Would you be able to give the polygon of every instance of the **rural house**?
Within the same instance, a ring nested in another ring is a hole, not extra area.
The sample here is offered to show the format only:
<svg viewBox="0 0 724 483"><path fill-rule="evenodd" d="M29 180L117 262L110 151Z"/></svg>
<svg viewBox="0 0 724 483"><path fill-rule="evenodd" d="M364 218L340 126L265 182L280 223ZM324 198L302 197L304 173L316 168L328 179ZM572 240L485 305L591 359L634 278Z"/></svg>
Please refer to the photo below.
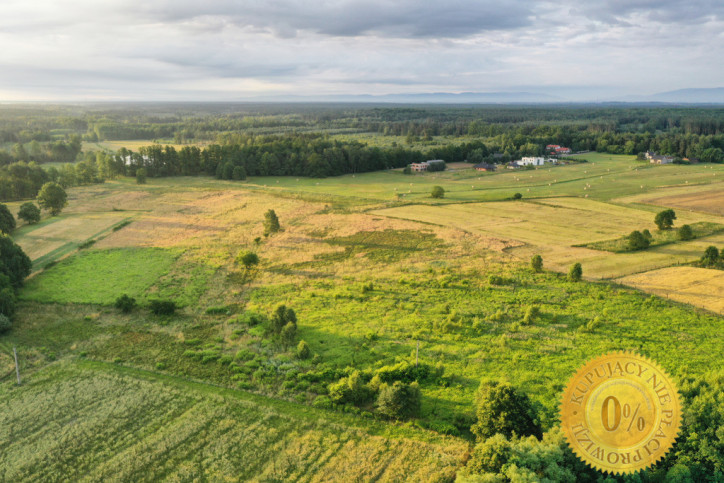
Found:
<svg viewBox="0 0 724 483"><path fill-rule="evenodd" d="M496 165L482 162L484 163L475 164L474 169L477 171L482 171L491 172L496 170Z"/></svg>
<svg viewBox="0 0 724 483"><path fill-rule="evenodd" d="M445 160L430 160L420 163L412 163L410 166L412 171L415 172L436 171L440 171L444 169Z"/></svg>
<svg viewBox="0 0 724 483"><path fill-rule="evenodd" d="M673 163L674 157L666 155L660 155L654 152L646 151L645 155L651 164L669 164Z"/></svg>

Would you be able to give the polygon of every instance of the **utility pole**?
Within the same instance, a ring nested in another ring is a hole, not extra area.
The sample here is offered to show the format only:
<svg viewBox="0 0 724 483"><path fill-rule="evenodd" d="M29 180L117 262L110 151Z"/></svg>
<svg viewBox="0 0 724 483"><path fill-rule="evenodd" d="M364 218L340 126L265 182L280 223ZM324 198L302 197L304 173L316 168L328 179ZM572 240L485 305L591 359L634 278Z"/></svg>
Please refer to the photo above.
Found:
<svg viewBox="0 0 724 483"><path fill-rule="evenodd" d="M21 383L18 360L16 348L14 347L13 346L13 351L14 355L15 365L17 380L17 384L20 385Z"/></svg>

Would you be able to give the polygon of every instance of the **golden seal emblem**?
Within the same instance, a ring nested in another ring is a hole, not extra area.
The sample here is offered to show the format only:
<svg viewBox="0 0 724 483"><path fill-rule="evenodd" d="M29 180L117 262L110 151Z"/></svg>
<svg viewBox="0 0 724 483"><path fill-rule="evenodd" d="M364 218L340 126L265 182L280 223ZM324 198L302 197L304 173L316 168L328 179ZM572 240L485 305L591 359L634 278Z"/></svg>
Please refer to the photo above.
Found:
<svg viewBox="0 0 724 483"><path fill-rule="evenodd" d="M587 362L572 378L564 392L561 408L561 425L569 445L580 459L595 469L614 474L633 473L655 464L669 451L677 436L681 421L681 409L679 395L670 377L653 361L637 354L625 352L618 352L604 355Z"/></svg>

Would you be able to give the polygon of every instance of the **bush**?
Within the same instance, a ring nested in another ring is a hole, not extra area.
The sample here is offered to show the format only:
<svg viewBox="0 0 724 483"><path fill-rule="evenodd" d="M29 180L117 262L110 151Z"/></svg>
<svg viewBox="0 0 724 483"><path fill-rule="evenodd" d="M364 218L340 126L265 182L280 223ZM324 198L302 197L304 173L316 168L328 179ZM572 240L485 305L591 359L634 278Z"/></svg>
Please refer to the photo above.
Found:
<svg viewBox="0 0 724 483"><path fill-rule="evenodd" d="M440 186L434 186L432 189L431 193L431 197L434 198L439 199L444 198L445 192L444 188Z"/></svg>
<svg viewBox="0 0 724 483"><path fill-rule="evenodd" d="M396 380L392 385L384 384L380 386L376 404L378 411L385 416L396 419L405 419L416 416L419 413L421 405L421 392L417 382L406 384Z"/></svg>
<svg viewBox="0 0 724 483"><path fill-rule="evenodd" d="M534 320L534 319L538 317L540 313L540 309L537 305L532 305L527 308L522 322L527 325L531 324Z"/></svg>
<svg viewBox="0 0 724 483"><path fill-rule="evenodd" d="M518 192L517 192L513 195L512 199L517 200L523 199L522 198L522 194Z"/></svg>
<svg viewBox="0 0 724 483"><path fill-rule="evenodd" d="M356 370L346 377L342 378L338 381L329 385L329 398L336 404L362 404L368 401L374 395L372 390L365 384L360 371Z"/></svg>
<svg viewBox="0 0 724 483"><path fill-rule="evenodd" d="M4 315L5 314L0 314L0 334L2 334L7 332L12 329L12 324L8 316Z"/></svg>
<svg viewBox="0 0 724 483"><path fill-rule="evenodd" d="M147 170L144 168L140 168L136 170L136 183L139 184L146 184L147 176Z"/></svg>
<svg viewBox="0 0 724 483"><path fill-rule="evenodd" d="M24 280L30 273L32 268L32 264L28 256L23 252L22 248L18 245L8 236L4 234L0 234L0 274L7 276L12 287L16 290L22 286Z"/></svg>
<svg viewBox="0 0 724 483"><path fill-rule="evenodd" d="M569 280L575 282L580 281L580 280L582 276L582 267L580 263L574 263L570 268L568 276Z"/></svg>
<svg viewBox="0 0 724 483"><path fill-rule="evenodd" d="M660 230L666 230L670 229L673 225L673 221L677 218L673 209L668 209L660 212L656 214L654 222Z"/></svg>
<svg viewBox="0 0 724 483"><path fill-rule="evenodd" d="M543 267L543 260L541 256L542 255L534 255L531 259L531 267L534 272L538 273L542 271Z"/></svg>
<svg viewBox="0 0 724 483"><path fill-rule="evenodd" d="M136 300L126 294L123 294L115 300L114 306L118 309L125 313L129 313L135 308L136 304Z"/></svg>
<svg viewBox="0 0 724 483"><path fill-rule="evenodd" d="M5 204L0 204L0 232L8 234L16 227L16 221L12 214L8 208Z"/></svg>
<svg viewBox="0 0 724 483"><path fill-rule="evenodd" d="M477 423L472 426L471 431L481 440L487 439L499 433L509 437L514 433L520 436L526 436L533 435L540 439L542 432L535 411L527 395L517 390L509 383L503 383L482 381L476 394L476 407Z"/></svg>
<svg viewBox="0 0 724 483"><path fill-rule="evenodd" d="M650 240L642 233L638 231L632 231L627 237L627 242L626 246L627 250L634 251L640 250L648 248L650 244Z"/></svg>
<svg viewBox="0 0 724 483"><path fill-rule="evenodd" d="M296 324L292 322L288 322L283 328L280 333L282 345L286 347L292 346L296 338L296 334L297 330Z"/></svg>
<svg viewBox="0 0 724 483"><path fill-rule="evenodd" d="M21 205L18 213L18 217L24 220L26 223L31 224L37 223L40 220L41 214L40 208L32 202L26 202Z"/></svg>
<svg viewBox="0 0 724 483"><path fill-rule="evenodd" d="M302 339L297 346L297 357L300 359L305 360L310 358L312 354L310 346Z"/></svg>
<svg viewBox="0 0 724 483"><path fill-rule="evenodd" d="M271 330L276 334L280 334L286 325L290 323L294 324L296 327L297 319L294 309L288 308L284 304L277 306L271 320Z"/></svg>
<svg viewBox="0 0 724 483"><path fill-rule="evenodd" d="M0 274L0 313L9 317L15 313L16 301L16 296L7 276Z"/></svg>
<svg viewBox="0 0 724 483"><path fill-rule="evenodd" d="M693 231L691 227L687 224L685 224L680 227L677 232L677 238L682 241L685 241L692 240L694 237Z"/></svg>
<svg viewBox="0 0 724 483"><path fill-rule="evenodd" d="M176 303L172 301L162 300L151 300L149 306L151 312L156 315L173 315L176 310Z"/></svg>
<svg viewBox="0 0 724 483"><path fill-rule="evenodd" d="M270 209L265 213L263 227L264 225L264 234L269 235L277 232L281 230L279 220L274 210Z"/></svg>
<svg viewBox="0 0 724 483"><path fill-rule="evenodd" d="M703 266L708 267L715 265L719 261L720 254L718 250L715 246L709 246L706 250L700 261Z"/></svg>

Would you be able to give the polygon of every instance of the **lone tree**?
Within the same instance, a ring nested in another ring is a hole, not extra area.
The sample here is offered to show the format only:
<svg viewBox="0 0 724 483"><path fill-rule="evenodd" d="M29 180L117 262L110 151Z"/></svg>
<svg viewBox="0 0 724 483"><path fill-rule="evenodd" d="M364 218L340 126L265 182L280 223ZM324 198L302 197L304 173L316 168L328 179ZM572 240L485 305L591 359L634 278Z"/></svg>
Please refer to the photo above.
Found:
<svg viewBox="0 0 724 483"><path fill-rule="evenodd" d="M660 230L669 230L673 225L673 223L677 218L673 209L668 209L660 212L656 214L654 221L657 226Z"/></svg>
<svg viewBox="0 0 724 483"><path fill-rule="evenodd" d="M256 270L260 261L259 257L256 253L249 251L241 251L238 255L235 261L237 265L243 266L243 273L241 273L241 283L251 282L256 274Z"/></svg>
<svg viewBox="0 0 724 483"><path fill-rule="evenodd" d="M280 334L287 325L292 324L296 327L297 319L296 314L292 308L288 308L284 304L277 306L271 320L271 329L276 334Z"/></svg>
<svg viewBox="0 0 724 483"><path fill-rule="evenodd" d="M58 215L67 204L67 195L64 189L58 184L54 182L48 182L42 186L37 196L37 200L40 207L49 211L52 216Z"/></svg>
<svg viewBox="0 0 724 483"><path fill-rule="evenodd" d="M264 235L267 236L273 233L279 232L281 228L280 225L279 220L274 210L270 209L265 213L264 218Z"/></svg>
<svg viewBox="0 0 724 483"><path fill-rule="evenodd" d="M693 231L689 224L685 224L680 227L677 231L677 238L682 241L692 240L694 237Z"/></svg>
<svg viewBox="0 0 724 483"><path fill-rule="evenodd" d="M31 224L37 223L40 219L41 215L40 208L32 202L27 202L22 204L19 210L18 215L19 218L23 219L26 223Z"/></svg>
<svg viewBox="0 0 724 483"><path fill-rule="evenodd" d="M543 267L543 260L541 256L542 255L536 254L538 255L534 255L531 259L531 267L534 272L539 273L542 271Z"/></svg>
<svg viewBox="0 0 724 483"><path fill-rule="evenodd" d="M522 198L522 194L518 192L517 192L513 195L512 199L517 200L523 199Z"/></svg>
<svg viewBox="0 0 724 483"><path fill-rule="evenodd" d="M432 189L431 193L431 197L439 199L444 198L445 194L445 191L443 187L439 186L434 186Z"/></svg>
<svg viewBox="0 0 724 483"><path fill-rule="evenodd" d="M580 281L580 280L582 276L582 267L580 263L574 263L570 268L568 276L569 280L575 282Z"/></svg>
<svg viewBox="0 0 724 483"><path fill-rule="evenodd" d="M140 168L136 170L136 183L139 184L146 184L147 176L147 170L144 168Z"/></svg>
<svg viewBox="0 0 724 483"><path fill-rule="evenodd" d="M489 438L498 433L511 437L514 432L519 436L528 436L532 435L538 438L542 438L542 431L535 411L527 395L517 390L509 383L490 382L484 381L479 386L476 396L476 408L477 422L471 427L471 431L481 440Z"/></svg>
<svg viewBox="0 0 724 483"><path fill-rule="evenodd" d="M702 265L708 267L716 265L719 259L720 255L719 250L714 246L709 246L705 251L700 261Z"/></svg>
<svg viewBox="0 0 724 483"><path fill-rule="evenodd" d="M0 204L0 232L8 234L16 227L16 221L14 217L8 208L5 204Z"/></svg>
<svg viewBox="0 0 724 483"><path fill-rule="evenodd" d="M643 234L639 231L633 231L628 235L627 240L626 248L631 251L635 251L645 249L650 246L650 242L648 238Z"/></svg>

